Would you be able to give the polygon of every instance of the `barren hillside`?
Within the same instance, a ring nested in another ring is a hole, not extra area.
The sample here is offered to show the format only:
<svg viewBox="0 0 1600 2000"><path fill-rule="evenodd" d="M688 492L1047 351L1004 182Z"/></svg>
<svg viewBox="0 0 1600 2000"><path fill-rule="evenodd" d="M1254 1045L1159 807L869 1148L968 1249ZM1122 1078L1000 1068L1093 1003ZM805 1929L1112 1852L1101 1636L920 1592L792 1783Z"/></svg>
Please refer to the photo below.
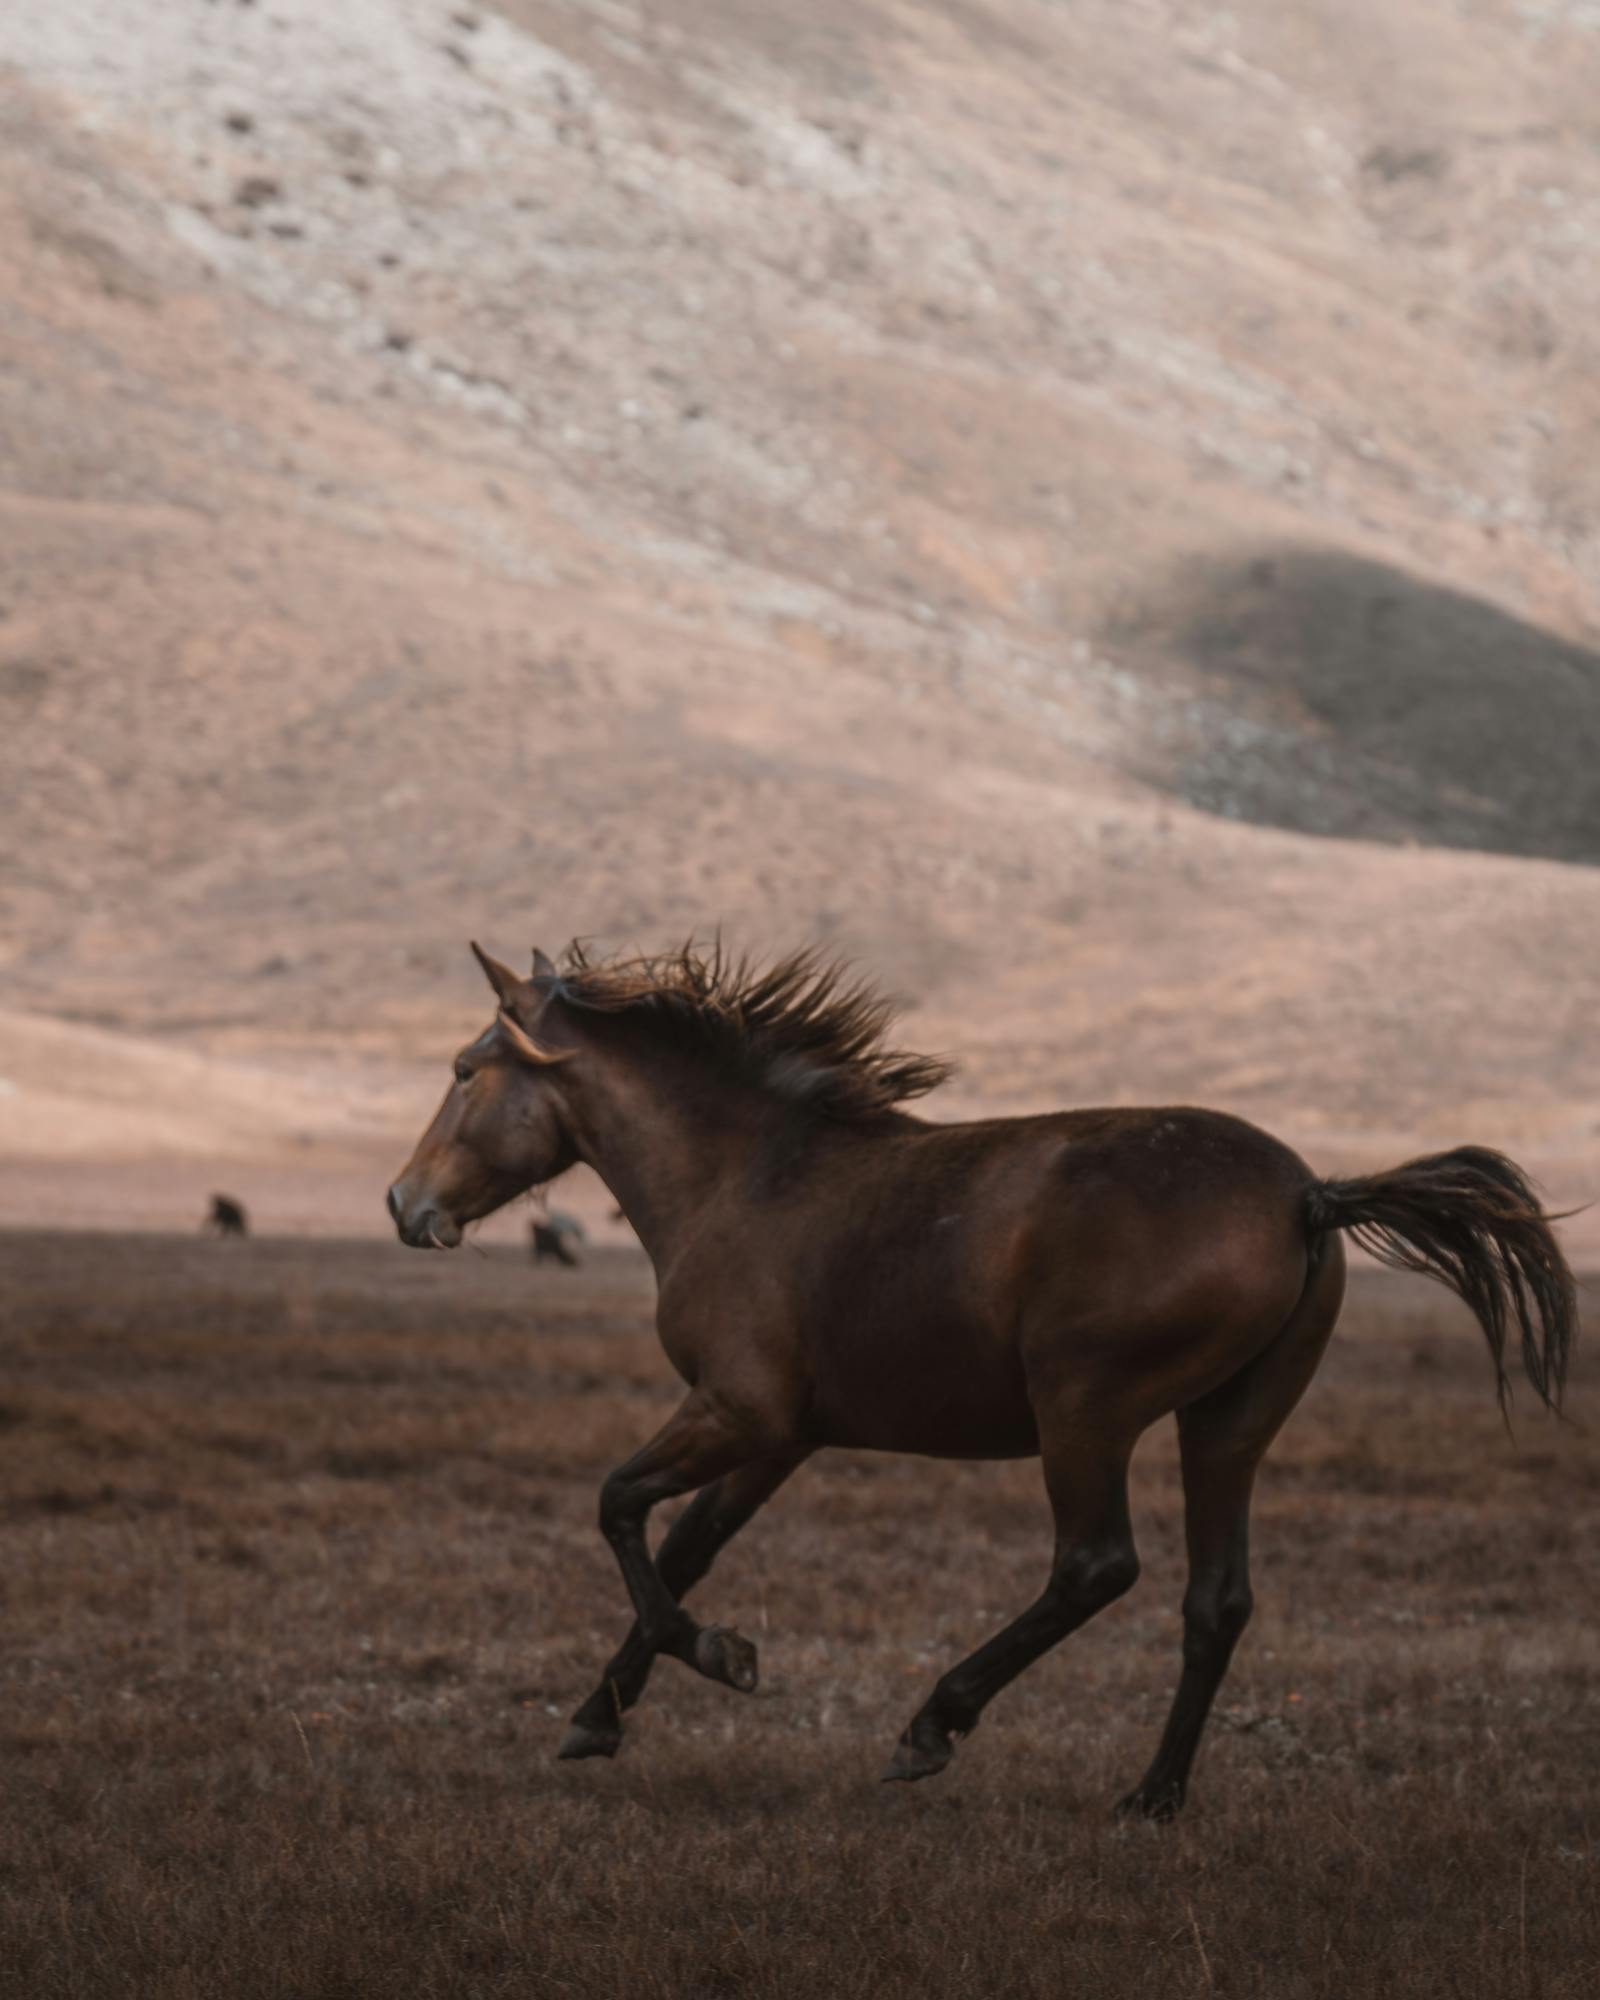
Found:
<svg viewBox="0 0 1600 2000"><path fill-rule="evenodd" d="M1600 912L1600 367L1600 15L1588 4L1118 4L508 0L499 8L424 0L56 0L0 12L0 1128L0 1203L12 1216L93 1199L145 1220L184 1215L208 1178L257 1171L269 1217L364 1204L482 1009L464 942L663 941L714 925L757 946L829 938L919 1001L910 1034L966 1059L949 1106L1195 1097L1267 1119L1331 1165L1467 1135L1516 1147L1572 1201L1600 1190L1595 924Z"/></svg>

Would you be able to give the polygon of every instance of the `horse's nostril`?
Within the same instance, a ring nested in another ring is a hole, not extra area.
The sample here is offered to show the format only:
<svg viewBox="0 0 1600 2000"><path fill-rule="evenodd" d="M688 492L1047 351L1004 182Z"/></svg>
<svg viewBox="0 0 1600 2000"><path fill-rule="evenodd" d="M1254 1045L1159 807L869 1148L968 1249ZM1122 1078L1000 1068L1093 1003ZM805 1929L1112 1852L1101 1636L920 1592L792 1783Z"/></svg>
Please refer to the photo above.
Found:
<svg viewBox="0 0 1600 2000"><path fill-rule="evenodd" d="M387 1209L397 1226L401 1223L401 1207L396 1186L391 1186L387 1193Z"/></svg>

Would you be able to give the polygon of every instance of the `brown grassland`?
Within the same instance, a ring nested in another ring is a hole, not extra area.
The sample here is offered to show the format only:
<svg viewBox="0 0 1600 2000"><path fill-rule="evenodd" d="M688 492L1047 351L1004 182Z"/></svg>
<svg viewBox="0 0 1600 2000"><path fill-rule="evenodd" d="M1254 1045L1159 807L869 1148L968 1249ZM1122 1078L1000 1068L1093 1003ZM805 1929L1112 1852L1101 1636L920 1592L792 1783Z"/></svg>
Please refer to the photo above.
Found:
<svg viewBox="0 0 1600 2000"><path fill-rule="evenodd" d="M940 1781L880 1788L876 1772L933 1675L1035 1594L1049 1550L1037 1469L836 1456L807 1468L723 1559L702 1601L763 1646L763 1686L748 1700L664 1664L615 1765L557 1765L553 1746L624 1624L624 1593L593 1524L599 1478L659 1421L675 1390L651 1333L649 1272L637 1256L601 1251L581 1273L538 1271L508 1252L427 1259L381 1244L0 1236L0 1631L0 1991L8 1996L743 1995L1586 1995L1600 1989L1600 1437L1582 1351L1566 1427L1524 1411L1506 1436L1477 1334L1429 1285L1360 1272L1330 1359L1264 1472L1256 1513L1257 1618L1225 1689L1186 1819L1172 1829L1115 1823L1109 1803L1143 1768L1176 1677L1182 1510L1169 1437L1149 1439L1135 1469L1141 1586L1011 1689Z"/></svg>

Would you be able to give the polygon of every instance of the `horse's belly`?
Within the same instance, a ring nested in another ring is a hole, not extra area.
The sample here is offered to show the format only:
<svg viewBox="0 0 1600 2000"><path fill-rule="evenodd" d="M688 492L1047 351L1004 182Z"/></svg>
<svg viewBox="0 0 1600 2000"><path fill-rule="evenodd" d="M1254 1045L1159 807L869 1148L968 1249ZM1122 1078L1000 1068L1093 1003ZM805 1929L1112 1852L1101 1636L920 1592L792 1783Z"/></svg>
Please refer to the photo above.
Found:
<svg viewBox="0 0 1600 2000"><path fill-rule="evenodd" d="M903 1355L872 1342L823 1358L812 1410L820 1443L961 1459L1026 1457L1038 1451L1037 1427L1015 1352L988 1350L981 1340L929 1342Z"/></svg>

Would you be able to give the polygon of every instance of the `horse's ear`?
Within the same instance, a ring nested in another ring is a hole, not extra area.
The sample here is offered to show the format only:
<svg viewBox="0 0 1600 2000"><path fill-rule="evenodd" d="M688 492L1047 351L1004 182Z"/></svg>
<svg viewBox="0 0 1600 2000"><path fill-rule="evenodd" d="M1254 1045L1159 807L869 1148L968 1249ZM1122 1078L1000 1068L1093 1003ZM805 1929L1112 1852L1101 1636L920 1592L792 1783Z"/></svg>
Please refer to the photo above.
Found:
<svg viewBox="0 0 1600 2000"><path fill-rule="evenodd" d="M532 976L536 979L555 979L557 975L557 968L554 962L542 949L535 947L533 951L533 959Z"/></svg>
<svg viewBox="0 0 1600 2000"><path fill-rule="evenodd" d="M485 953L476 942L472 940L471 949L503 1007L509 1006L518 994L521 983L511 969Z"/></svg>

